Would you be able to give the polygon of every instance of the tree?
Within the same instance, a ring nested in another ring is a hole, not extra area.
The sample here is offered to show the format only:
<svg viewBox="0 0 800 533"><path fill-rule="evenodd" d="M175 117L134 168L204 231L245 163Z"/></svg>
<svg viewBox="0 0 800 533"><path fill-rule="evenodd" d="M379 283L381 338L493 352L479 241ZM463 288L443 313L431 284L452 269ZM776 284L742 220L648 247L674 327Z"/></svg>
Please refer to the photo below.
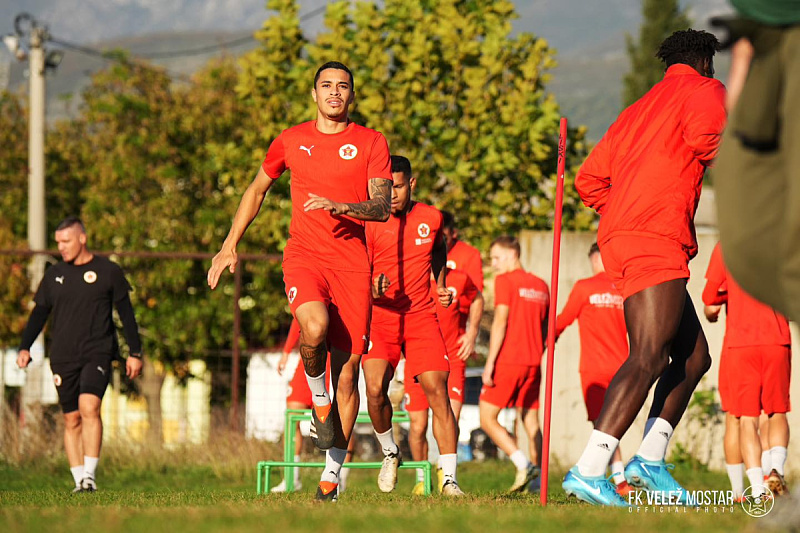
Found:
<svg viewBox="0 0 800 533"><path fill-rule="evenodd" d="M328 30L306 45L307 59L292 63L282 86L258 85L249 80L252 70L267 69L268 56L250 57L250 71L244 70L243 83L262 98L273 97L278 90L284 99L301 102L300 108L314 111L308 97L314 67L330 59L341 60L354 68L356 100L352 118L387 135L392 152L409 156L419 181L419 198L454 212L467 238L483 246L499 233L515 233L524 228L547 228L552 222L559 110L554 97L545 91L546 71L555 65L553 53L545 41L527 33L511 37L511 21L516 16L511 1L469 0L388 0L381 5L369 2L336 2L329 4L324 22ZM594 218L581 209L573 190L566 198L567 226L586 227ZM586 152L582 142L586 129L572 128L569 156L571 164L580 164ZM292 104L290 115L299 120L298 104ZM283 5L294 5L291 0L281 0ZM302 67L306 74L296 75Z"/></svg>
<svg viewBox="0 0 800 533"><path fill-rule="evenodd" d="M663 78L664 70L663 64L655 55L662 42L675 31L689 28L691 23L685 10L680 9L678 0L642 0L642 7L643 22L640 27L638 42L634 42L633 38L630 34L626 34L626 46L631 65L631 70L624 78L623 102L626 107L632 104Z"/></svg>

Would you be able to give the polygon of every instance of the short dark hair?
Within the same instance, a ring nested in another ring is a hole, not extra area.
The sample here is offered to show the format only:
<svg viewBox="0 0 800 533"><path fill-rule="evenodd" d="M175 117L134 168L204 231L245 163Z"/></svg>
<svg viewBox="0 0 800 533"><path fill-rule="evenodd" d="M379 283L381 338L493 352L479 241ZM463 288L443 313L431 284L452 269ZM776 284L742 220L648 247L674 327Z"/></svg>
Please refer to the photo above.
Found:
<svg viewBox="0 0 800 533"><path fill-rule="evenodd" d="M391 173L403 173L406 178L410 178L412 175L412 168L409 159L403 156L395 155L391 155Z"/></svg>
<svg viewBox="0 0 800 533"><path fill-rule="evenodd" d="M719 40L712 34L702 30L695 30L691 29L681 30L675 32L663 41L655 55L665 63L667 67L677 63L693 66L703 59L711 59L721 47Z"/></svg>
<svg viewBox="0 0 800 533"><path fill-rule="evenodd" d="M441 212L443 220L442 222L442 226L444 229L455 230L457 229L454 217L452 213L448 211L442 210Z"/></svg>
<svg viewBox="0 0 800 533"><path fill-rule="evenodd" d="M79 226L80 230L85 234L85 227L82 221L79 217L75 216L69 216L60 222L55 231L59 231L70 228L74 226Z"/></svg>
<svg viewBox="0 0 800 533"><path fill-rule="evenodd" d="M593 242L589 249L588 256L590 257L596 253L600 253L600 250L598 245L597 242Z"/></svg>
<svg viewBox="0 0 800 533"><path fill-rule="evenodd" d="M347 66L340 62L336 61L329 61L320 66L316 72L314 79L314 88L316 85L322 72L328 69L333 69L345 71L349 76L350 80L351 90L354 90L354 79L353 75L351 71Z"/></svg>
<svg viewBox="0 0 800 533"><path fill-rule="evenodd" d="M518 239L515 237L506 235L495 238L491 245L493 247L496 245L508 249L514 250L519 258L521 254L521 248Z"/></svg>

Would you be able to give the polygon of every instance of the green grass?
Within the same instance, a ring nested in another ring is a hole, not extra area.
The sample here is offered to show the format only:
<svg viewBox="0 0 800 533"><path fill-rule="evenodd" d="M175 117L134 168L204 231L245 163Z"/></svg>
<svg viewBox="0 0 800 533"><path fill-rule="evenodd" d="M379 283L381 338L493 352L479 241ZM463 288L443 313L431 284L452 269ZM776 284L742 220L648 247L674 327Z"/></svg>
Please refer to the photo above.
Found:
<svg viewBox="0 0 800 533"><path fill-rule="evenodd" d="M708 531L739 530L756 522L736 506L733 513L691 510L678 514L598 508L566 500L560 489L560 476L551 476L550 503L546 509L540 507L538 495L503 495L514 474L509 462L462 464L459 471L460 484L470 494L464 500L452 501L437 495L426 498L409 495L414 481L413 472L403 471L396 491L388 496L377 491L374 471L352 471L347 490L336 505L321 505L313 502L318 470L302 470L303 491L291 495L255 495L255 464L250 476L215 471L211 466L163 465L142 471L130 465L112 467L99 471L100 491L94 494L70 494L71 479L65 467L55 469L52 463L20 469L0 463L0 532L35 531L102 531L147 533L189 531L337 532L374 531L384 532L449 531L526 531L631 530L683 531L689 529ZM728 489L724 474L681 468L678 477L691 489Z"/></svg>

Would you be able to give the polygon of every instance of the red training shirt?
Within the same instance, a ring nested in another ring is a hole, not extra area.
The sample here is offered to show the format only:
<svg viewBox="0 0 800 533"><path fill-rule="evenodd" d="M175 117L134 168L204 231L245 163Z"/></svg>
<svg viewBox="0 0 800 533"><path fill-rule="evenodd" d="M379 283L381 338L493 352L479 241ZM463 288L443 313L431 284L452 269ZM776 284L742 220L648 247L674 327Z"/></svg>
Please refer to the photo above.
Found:
<svg viewBox="0 0 800 533"><path fill-rule="evenodd" d="M549 289L545 282L533 274L519 269L499 275L495 279L495 306L504 305L509 306L508 322L505 337L496 361L495 365L513 365L540 366L544 345L545 327L549 305Z"/></svg>
<svg viewBox="0 0 800 533"><path fill-rule="evenodd" d="M384 295L374 300L373 305L396 312L403 313L424 310L434 311L434 304L430 289L431 265L431 252L436 242L441 239L442 214L435 208L418 202L412 202L411 208L406 214L398 216L392 215L386 223L369 222L366 226L366 237L372 259L374 278L382 273L388 277L390 286Z"/></svg>
<svg viewBox="0 0 800 533"><path fill-rule="evenodd" d="M575 185L584 204L601 214L597 240L601 246L616 234L638 235L668 239L679 243L691 258L697 253L694 218L701 190L704 172L717 154L726 119L724 87L720 81L702 76L689 65L675 64L668 68L663 79L640 99L622 112L590 154L576 176Z"/></svg>
<svg viewBox="0 0 800 533"><path fill-rule="evenodd" d="M719 305L726 304L726 330L724 344L725 348L734 348L752 346L791 345L791 335L787 319L768 306L758 301L745 292L728 273L723 260L720 246L718 242L712 253L706 275L707 281L702 298L705 305Z"/></svg>
<svg viewBox="0 0 800 533"><path fill-rule="evenodd" d="M325 210L305 212L303 206L311 193L342 203L355 203L369 200L368 185L370 179L377 178L391 180L391 167L388 145L382 133L351 123L342 132L334 134L321 133L316 127L316 121L310 121L283 131L271 144L262 166L268 177L278 179L286 169L291 170L292 214L289 237L284 252L284 260L293 257L309 260L335 270L357 272L370 272L370 267L365 244L364 222L345 216L333 216Z"/></svg>
<svg viewBox="0 0 800 533"><path fill-rule="evenodd" d="M466 273L479 291L484 291L484 282L482 262L480 251L477 248L457 239L455 243L448 252L447 257L447 266L449 269L460 270ZM460 297L456 302L461 314L460 323L460 327L462 334L465 330L471 302Z"/></svg>
<svg viewBox="0 0 800 533"><path fill-rule="evenodd" d="M579 373L596 376L613 376L628 356L628 340L624 314L622 295L605 272L601 272L590 278L577 281L570 294L567 302L556 320L556 337L560 336L567 327L577 319L579 323L581 353L579 367Z"/></svg>
<svg viewBox="0 0 800 533"><path fill-rule="evenodd" d="M463 365L467 364L456 356L460 347L458 341L463 333L460 328L460 322L461 314L457 303L461 298L473 303L479 291L468 275L460 270L452 270L448 269L446 275L446 284L454 299L452 304L446 308L440 304L438 298L434 296L437 316L451 366L456 365ZM431 290L433 295L437 295L437 286L435 280L431 281Z"/></svg>

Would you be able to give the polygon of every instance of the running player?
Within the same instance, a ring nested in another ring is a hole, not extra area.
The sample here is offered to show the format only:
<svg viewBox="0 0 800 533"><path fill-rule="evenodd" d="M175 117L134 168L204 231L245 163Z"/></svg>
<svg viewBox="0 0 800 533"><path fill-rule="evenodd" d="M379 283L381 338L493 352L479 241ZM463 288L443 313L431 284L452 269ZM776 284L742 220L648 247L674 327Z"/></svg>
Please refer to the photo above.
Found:
<svg viewBox="0 0 800 533"><path fill-rule="evenodd" d="M481 427L500 449L508 455L518 471L509 492L524 491L531 482L539 476L542 439L538 417L541 374L540 367L546 335L549 300L549 290L545 282L533 274L523 271L520 261L520 245L514 237L502 236L493 241L490 251L492 269L495 273L495 307L490 339L489 351L482 378L483 382L479 403ZM497 420L500 410L508 407L514 407L528 434L530 461L519 448L514 439Z"/></svg>
<svg viewBox="0 0 800 533"><path fill-rule="evenodd" d="M784 479L784 466L789 438L789 427L786 415L790 408L791 335L787 319L745 293L729 274L724 264L719 243L712 253L706 276L707 282L703 295L708 320L717 321L722 304L726 304L726 329L723 352L720 362L720 393L723 409L726 413L726 442L735 440L727 433L738 425L738 450L726 450L726 466L733 485L741 481L740 465L743 459L747 476L753 488L753 497L759 497L763 479L761 439L759 435L759 416L763 410L769 418L766 438L772 467L766 483L775 495L788 494L788 489ZM738 419L738 423L727 421L728 416Z"/></svg>
<svg viewBox="0 0 800 533"><path fill-rule="evenodd" d="M453 296L446 286L446 246L441 231L441 214L436 208L411 200L411 190L415 183L410 162L406 157L392 155L393 192L391 205L392 215L386 224L367 224L367 239L373 259L375 300L373 306L371 328L371 347L363 361L369 414L384 454L384 461L378 479L379 488L386 493L395 488L400 460L398 445L394 442L391 423L392 407L388 397L388 388L403 350L406 358L404 374L405 382L418 381L433 412L433 427L440 453L440 462L443 472L442 493L448 496L463 496L456 479L457 455L457 428L448 397L449 362L445 345L438 323L430 279L432 272L436 280L435 297L446 307L452 304Z"/></svg>
<svg viewBox="0 0 800 533"><path fill-rule="evenodd" d="M300 351L309 387L313 394L312 439L320 449L327 450L326 465L317 493L317 499L335 501L339 474L358 411L359 398L357 386L361 355L366 351L371 296L370 265L366 247L364 221L386 221L390 213L391 179L388 145L380 133L355 124L349 120L349 108L355 97L352 72L342 63L328 62L317 70L311 95L317 107L317 119L285 130L273 141L257 175L244 194L221 250L214 258L208 274L208 284L213 290L225 268L233 272L237 265L236 247L247 228L257 214L270 187L287 169L291 170L292 215L289 238L284 251L283 268L287 299L301 330ZM334 398L332 405L326 384L326 364L330 350Z"/></svg>
<svg viewBox="0 0 800 533"><path fill-rule="evenodd" d="M95 478L102 440L101 403L111 375L111 363L119 354L117 336L112 317L112 306L116 308L123 325L130 352L126 362L126 375L132 379L139 375L143 366L139 333L129 295L131 288L119 266L105 258L95 255L87 249L87 237L83 223L77 217L69 217L60 223L54 235L63 261L47 269L34 298L35 305L22 336L17 361L19 368L26 368L31 360L30 348L52 314L50 363L64 418L64 445L75 484L74 492L94 492L97 488Z"/></svg>
<svg viewBox="0 0 800 533"><path fill-rule="evenodd" d="M720 44L712 34L691 29L674 33L662 43L656 54L667 66L664 79L623 112L590 154L576 176L575 185L584 203L601 213L598 241L606 271L625 299L624 306L631 354L612 380L594 430L577 465L569 471L562 485L566 493L593 504L628 506L603 474L623 434L627 431L643 405L653 384L658 381L642 444L625 469L626 480L634 486L673 495L685 502L686 492L671 476L664 460L669 440L686 408L696 386L711 364L707 343L686 288L689 275L688 262L698 252L693 221L705 171L715 157L725 123L725 88L713 75L713 57Z"/></svg>
<svg viewBox="0 0 800 533"><path fill-rule="evenodd" d="M466 361L474 350L474 341L483 309L483 296L465 272L447 269L447 289L453 294L454 304L445 307L437 298L436 303L436 314L445 343L451 368L448 380L448 392L457 427L464 398L465 376ZM409 379L405 384L405 408L409 414L410 422L408 440L413 460L418 461L428 461L428 444L427 437L429 404L419 383ZM454 302L463 298L470 302L470 308L467 335L473 338L472 342L464 342L464 336L459 334L461 313L458 305ZM412 492L420 495L424 493L423 470L417 470L418 480ZM436 280L432 279L432 293L437 291Z"/></svg>
<svg viewBox="0 0 800 533"><path fill-rule="evenodd" d="M556 338L560 336L567 327L577 319L579 323L581 350L579 368L584 399L589 421L595 423L602 407L609 384L628 354L628 342L624 316L622 295L605 272L598 244L593 242L589 250L589 258L594 276L590 278L579 280L573 288L566 304L556 319ZM619 447L614 452L610 464L617 492L625 498L632 490L624 476L624 467Z"/></svg>

